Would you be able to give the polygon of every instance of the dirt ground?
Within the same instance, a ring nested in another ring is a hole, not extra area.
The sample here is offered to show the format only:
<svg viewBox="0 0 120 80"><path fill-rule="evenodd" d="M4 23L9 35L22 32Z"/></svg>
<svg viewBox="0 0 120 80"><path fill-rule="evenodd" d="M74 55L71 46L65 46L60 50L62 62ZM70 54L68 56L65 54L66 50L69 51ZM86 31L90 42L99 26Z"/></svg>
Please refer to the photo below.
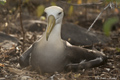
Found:
<svg viewBox="0 0 120 80"><path fill-rule="evenodd" d="M119 23L114 25L112 29L110 37L112 39L107 43L103 44L99 44L87 45L93 47L100 51L103 51L108 58L108 62L106 64L99 67L94 68L85 70L79 70L76 72L66 72L64 71L60 73L48 74L42 74L35 72L37 71L32 70L30 66L26 68L21 68L18 62L19 55L23 53L22 47L23 49L22 41L23 43L23 38L21 32L20 23L19 18L20 20L19 11L17 7L16 8L17 3L9 5L0 5L0 31L12 36L17 39L17 42L14 42L17 44L11 44L13 45L8 48L2 48L4 47L0 46L0 80L120 80L120 27ZM72 17L68 17L66 12L65 15L64 21L76 24L83 27L88 28L91 24L95 18L99 13L98 8L88 8L87 6L87 14L84 15L85 10L84 12L83 6L82 8L75 7L75 12L71 15L74 15ZM26 27L25 31L26 35L25 43L24 48L25 50L36 40L41 36L45 29L43 28L41 28L41 30L39 32L32 29L33 31L30 30ZM32 6L34 6L31 8L37 7L32 4L31 5L26 5L28 6L23 5L22 10L22 16L23 16L22 20L39 20L39 18L33 13L31 12L34 12L28 9ZM92 29L98 32L102 32L103 20L108 18L112 16L120 16L112 11L108 10L109 11L112 13L108 14L108 12L104 12L102 16L100 18L95 24ZM32 26L38 25L43 26L45 26L43 22L42 24L33 24ZM66 4L63 6L65 11L69 7L65 7L67 6ZM79 9L83 9L83 13L80 15ZM46 3L44 4L48 6L48 3ZM23 23L23 26L27 24L25 23ZM101 10L104 7L100 7ZM91 9L93 13L91 13ZM43 16L45 15L44 13ZM86 17L87 15L87 19Z"/></svg>

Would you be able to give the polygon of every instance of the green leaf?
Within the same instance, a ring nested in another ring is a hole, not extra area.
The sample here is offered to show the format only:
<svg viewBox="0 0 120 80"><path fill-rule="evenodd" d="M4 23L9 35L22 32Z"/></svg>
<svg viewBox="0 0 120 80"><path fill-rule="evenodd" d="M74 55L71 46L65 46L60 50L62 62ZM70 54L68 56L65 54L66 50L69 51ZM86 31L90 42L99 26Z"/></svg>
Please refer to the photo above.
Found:
<svg viewBox="0 0 120 80"><path fill-rule="evenodd" d="M31 1L29 0L24 0L23 4L24 3L27 3Z"/></svg>
<svg viewBox="0 0 120 80"><path fill-rule="evenodd" d="M120 48L116 48L117 52L120 52Z"/></svg>
<svg viewBox="0 0 120 80"><path fill-rule="evenodd" d="M108 18L110 19L106 20L103 26L103 31L106 36L109 36L110 34L111 29L113 25L119 21L119 18L117 17L111 17L113 18Z"/></svg>
<svg viewBox="0 0 120 80"><path fill-rule="evenodd" d="M70 3L73 1L71 0L66 1L69 3Z"/></svg>
<svg viewBox="0 0 120 80"><path fill-rule="evenodd" d="M38 18L39 17L44 13L44 9L45 9L44 5L39 5L41 6L38 6L36 11L37 13Z"/></svg>
<svg viewBox="0 0 120 80"><path fill-rule="evenodd" d="M6 0L1 0L0 3L0 4L4 5L6 2Z"/></svg>
<svg viewBox="0 0 120 80"><path fill-rule="evenodd" d="M56 3L52 1L51 4L51 6L56 6Z"/></svg>
<svg viewBox="0 0 120 80"><path fill-rule="evenodd" d="M68 12L68 16L71 16L73 12L73 7L72 4L69 8Z"/></svg>
<svg viewBox="0 0 120 80"><path fill-rule="evenodd" d="M4 5L4 2L0 1L0 4Z"/></svg>

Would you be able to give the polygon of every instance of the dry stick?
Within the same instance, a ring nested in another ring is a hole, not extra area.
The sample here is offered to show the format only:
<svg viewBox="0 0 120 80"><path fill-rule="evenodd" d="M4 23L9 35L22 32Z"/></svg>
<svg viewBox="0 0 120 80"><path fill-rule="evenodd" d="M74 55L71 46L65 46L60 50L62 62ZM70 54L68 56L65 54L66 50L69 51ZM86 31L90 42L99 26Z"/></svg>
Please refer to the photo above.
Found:
<svg viewBox="0 0 120 80"><path fill-rule="evenodd" d="M111 3L109 3L99 14L97 17L88 29L87 32L90 31L90 30L98 19L103 12L109 7L110 7Z"/></svg>
<svg viewBox="0 0 120 80"><path fill-rule="evenodd" d="M100 16L108 7L112 8L112 4L114 3L110 2L99 14L97 17L88 29L87 32L90 31L90 30L93 26ZM69 5L78 6L86 6L97 5L101 5L102 2L98 3L89 3L85 4L87 3L81 4L77 4L69 3L62 1L61 2Z"/></svg>
<svg viewBox="0 0 120 80"><path fill-rule="evenodd" d="M24 53L24 49L25 45L24 46L25 42L25 33L22 22L21 10L21 6L22 2L23 1L19 0L20 4L20 21L22 32L21 31L23 38L22 50Z"/></svg>

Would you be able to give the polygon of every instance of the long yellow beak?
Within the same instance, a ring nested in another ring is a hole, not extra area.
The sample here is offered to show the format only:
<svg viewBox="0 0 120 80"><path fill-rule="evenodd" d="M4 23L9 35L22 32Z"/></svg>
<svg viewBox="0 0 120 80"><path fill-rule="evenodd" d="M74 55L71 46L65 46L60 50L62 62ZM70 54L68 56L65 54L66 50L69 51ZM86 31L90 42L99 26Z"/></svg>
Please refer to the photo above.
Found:
<svg viewBox="0 0 120 80"><path fill-rule="evenodd" d="M51 14L48 18L48 26L46 32L46 40L48 41L49 36L53 28L54 28L55 22L56 21L54 16L52 15Z"/></svg>

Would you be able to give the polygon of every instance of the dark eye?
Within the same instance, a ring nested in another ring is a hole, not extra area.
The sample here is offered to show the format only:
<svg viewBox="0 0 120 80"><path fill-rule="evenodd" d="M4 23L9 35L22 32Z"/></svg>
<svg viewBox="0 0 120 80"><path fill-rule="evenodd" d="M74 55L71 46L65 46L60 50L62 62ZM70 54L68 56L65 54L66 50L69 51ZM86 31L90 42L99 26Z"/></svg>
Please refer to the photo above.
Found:
<svg viewBox="0 0 120 80"><path fill-rule="evenodd" d="M59 12L58 15L59 15L63 12Z"/></svg>

